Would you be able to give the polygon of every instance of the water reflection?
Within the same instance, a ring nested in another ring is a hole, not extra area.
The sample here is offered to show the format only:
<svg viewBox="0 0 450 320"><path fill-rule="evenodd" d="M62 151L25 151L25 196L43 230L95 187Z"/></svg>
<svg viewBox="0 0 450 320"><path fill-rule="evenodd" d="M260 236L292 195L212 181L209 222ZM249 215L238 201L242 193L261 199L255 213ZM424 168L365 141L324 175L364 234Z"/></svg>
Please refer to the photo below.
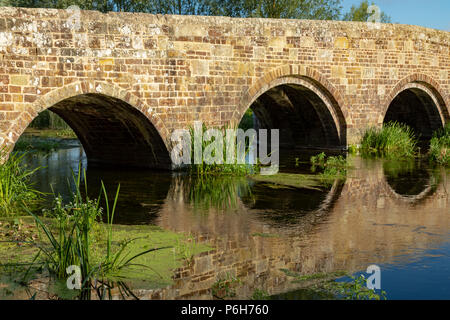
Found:
<svg viewBox="0 0 450 320"><path fill-rule="evenodd" d="M296 188L288 186L282 186L269 183L259 182L251 183L251 195L242 197L242 202L254 215L273 226L277 225L281 227L288 225L293 225L298 224L305 219L305 215L312 213L318 214L322 212L327 212L338 198L344 184L341 180L337 180L330 186L325 186L313 188Z"/></svg>
<svg viewBox="0 0 450 320"><path fill-rule="evenodd" d="M65 199L69 199L74 186L73 181L72 174L78 175L78 172L80 163L83 169L87 164L87 158L82 148L79 145L73 148L61 149L57 151L46 154L47 153L27 153L24 158L28 167L34 168L41 167L32 177L32 182L35 188L45 193L52 194L53 192L58 193ZM47 199L51 199L50 195Z"/></svg>
<svg viewBox="0 0 450 320"><path fill-rule="evenodd" d="M429 170L424 164L398 165L377 160L369 160L356 157L350 159L352 166L345 182L336 181L332 186L314 190L275 186L271 184L252 181L246 178L216 177L212 179L195 178L185 175L140 171L112 171L88 169L89 188L93 194L98 193L100 180L104 181L109 192L113 193L117 184L122 184L116 223L153 223L169 230L190 233L200 241L205 241L214 247L213 251L195 257L193 263L175 272L174 285L164 289L141 291L145 298L212 298L208 289L218 280L229 274L241 279L242 284L236 291L238 298L249 298L255 289L263 289L272 295L295 291L300 287L279 269L287 269L305 274L343 270L353 271L364 270L370 264L403 264L422 255L424 251L449 242L449 172ZM41 170L37 179L38 187L44 191L51 182L55 187L70 175L70 167L75 168L84 157L79 149L60 151L44 159L30 158L30 165L47 164L47 169ZM442 285L450 287L450 279L442 279ZM413 204L398 198L414 200Z"/></svg>
<svg viewBox="0 0 450 320"><path fill-rule="evenodd" d="M183 175L178 177L177 181L173 182L177 184L182 184L182 193L186 202L192 206L195 212L207 213L210 208L214 208L218 210L227 211L235 209L239 207L241 197L252 197L253 195L252 189L248 179L244 177L222 176L224 175L206 177L204 176L195 176Z"/></svg>
<svg viewBox="0 0 450 320"><path fill-rule="evenodd" d="M174 287L150 292L148 298L212 298L206 290L227 274L239 277L244 284L237 290L238 298L249 298L255 289L263 289L272 294L296 291L300 285L292 282L280 269L287 269L304 274L345 270L352 271L365 270L369 264L404 263L422 255L425 250L447 243L449 239L449 221L448 216L449 200L447 191L450 186L445 172L441 172L441 181L430 195L413 206L399 200L388 191L383 162L352 158L352 166L344 185L337 188L336 192L320 193L307 197L304 190L275 189L255 184L251 186L252 197L242 197L242 206L232 214L225 215L215 209L210 209L207 216L194 215L191 208L168 198L158 220L158 224L171 230L186 231L205 237L216 248L213 252L195 258L193 266L178 270ZM267 218L273 215L283 216L283 209L286 214L297 212L298 218L287 222L280 219L273 224L273 219ZM327 210L317 210L327 197L332 198L336 195ZM420 177L416 179L412 174L408 184L421 183ZM308 199L297 206L290 204L298 198ZM264 201L264 196L278 201ZM443 285L450 286L450 281L445 280ZM396 183L395 176L390 183Z"/></svg>

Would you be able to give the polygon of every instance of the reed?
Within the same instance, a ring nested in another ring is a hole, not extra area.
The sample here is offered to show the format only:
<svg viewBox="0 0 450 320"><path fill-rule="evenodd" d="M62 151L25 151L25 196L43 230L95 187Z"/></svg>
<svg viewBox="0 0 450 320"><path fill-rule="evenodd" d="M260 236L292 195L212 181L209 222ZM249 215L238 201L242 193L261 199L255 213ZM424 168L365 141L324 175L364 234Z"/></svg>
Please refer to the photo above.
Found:
<svg viewBox="0 0 450 320"><path fill-rule="evenodd" d="M312 172L316 172L318 168L322 171L319 175L325 183L327 181L329 182L335 179L342 179L346 177L348 165L347 161L342 155L334 156L328 156L323 152L319 154L311 157L310 161L312 165L311 170Z"/></svg>
<svg viewBox="0 0 450 320"><path fill-rule="evenodd" d="M98 299L113 298L112 290L117 287L122 297L129 296L136 297L123 280L122 273L125 269L132 266L135 259L150 252L166 248L155 248L141 251L136 254L130 254L127 250L128 245L137 239L126 240L113 248L113 222L120 189L120 184L117 188L116 194L111 207L103 181L100 196L96 199L90 199L87 195L86 173L84 171L85 191L84 197L80 189L81 173L74 177L75 185L72 201L64 205L60 196L55 197L54 206L51 210L45 210L45 215L53 221L53 225L44 222L42 218L27 210L43 233L45 242L39 245L40 250L38 254L43 256L43 264L52 276L64 280L68 277L67 268L71 266L79 266L81 274L81 288L78 298L85 300L91 299L92 292L96 292ZM99 245L94 238L95 230L103 226L106 228L105 253L99 258L92 253ZM104 210L106 214L106 224L102 226L100 222ZM105 209L101 208L102 196L105 204Z"/></svg>
<svg viewBox="0 0 450 320"><path fill-rule="evenodd" d="M379 155L390 158L408 158L416 156L417 140L412 129L407 125L396 122L389 122L380 129L376 128L370 128L366 130L361 141L361 147L360 149L363 155Z"/></svg>
<svg viewBox="0 0 450 320"><path fill-rule="evenodd" d="M0 216L5 215L9 216L15 214L19 214L23 213L22 206L28 206L37 202L40 198L41 193L32 188L31 177L39 168L30 170L21 162L26 154L11 153L8 159L2 164L0 164ZM0 152L0 159L6 159L6 150L2 149Z"/></svg>
<svg viewBox="0 0 450 320"><path fill-rule="evenodd" d="M439 164L445 166L450 166L450 123L443 128L435 132L430 142L429 157L431 161Z"/></svg>
<svg viewBox="0 0 450 320"><path fill-rule="evenodd" d="M258 165L246 164L239 164L236 157L233 163L225 163L225 161L222 163L207 163L204 159L203 155L206 148L212 142L202 139L201 150L202 148L202 156L201 163L191 165L191 172L199 175L210 174L220 174L242 176L248 175L254 173L258 169ZM249 151L249 146L252 141L246 141L246 146L244 147L245 153L245 157L247 158ZM190 126L191 145L194 146L194 128ZM233 129L235 128L223 126L225 127L219 128L222 132L223 137L227 136L225 133L227 129ZM240 147L239 143L235 141L234 155L237 155ZM223 158L226 159L226 144L224 141L223 146L223 151L222 149ZM204 123L202 129L202 137L208 129ZM193 161L195 151L193 147L191 153L191 158Z"/></svg>

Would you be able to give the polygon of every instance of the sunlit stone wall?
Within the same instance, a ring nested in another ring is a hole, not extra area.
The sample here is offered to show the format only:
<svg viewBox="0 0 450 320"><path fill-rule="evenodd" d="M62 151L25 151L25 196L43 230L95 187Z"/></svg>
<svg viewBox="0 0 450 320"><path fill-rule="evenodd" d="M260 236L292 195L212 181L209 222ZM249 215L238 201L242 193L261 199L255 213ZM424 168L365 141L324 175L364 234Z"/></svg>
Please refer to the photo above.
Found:
<svg viewBox="0 0 450 320"><path fill-rule="evenodd" d="M405 87L424 86L433 97L441 118L444 122L449 120L450 94L449 72L450 68L450 33L408 25L382 24L377 28L371 24L354 22L261 19L237 19L222 17L181 16L120 13L81 12L61 10L0 8L0 145L12 146L37 114L63 100L80 94L95 93L119 99L137 109L153 124L167 148L171 149L170 134L173 129L188 126L196 119L211 125L220 125L239 121L247 108L258 96L287 77L300 78L321 90L321 97L332 100L331 112L337 127L341 129L339 143L343 145L357 142L363 129L371 125L381 125L390 102Z"/></svg>

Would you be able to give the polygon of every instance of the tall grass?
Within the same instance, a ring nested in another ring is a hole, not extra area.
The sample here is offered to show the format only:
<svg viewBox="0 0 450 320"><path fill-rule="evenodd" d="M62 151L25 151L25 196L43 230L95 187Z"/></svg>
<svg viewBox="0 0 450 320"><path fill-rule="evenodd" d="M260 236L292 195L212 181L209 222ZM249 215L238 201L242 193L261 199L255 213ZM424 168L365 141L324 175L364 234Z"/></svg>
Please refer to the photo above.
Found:
<svg viewBox="0 0 450 320"><path fill-rule="evenodd" d="M430 147L429 154L430 160L444 166L450 166L450 122L444 128L435 132L430 142Z"/></svg>
<svg viewBox="0 0 450 320"><path fill-rule="evenodd" d="M41 193L32 188L30 178L39 168L32 170L27 169L22 162L25 154L11 153L6 163L0 164L0 216L5 215L20 214L22 211L22 206L28 206L40 198ZM0 150L0 159L6 159L6 150Z"/></svg>
<svg viewBox="0 0 450 320"><path fill-rule="evenodd" d="M258 165L244 164L239 164L236 156L233 163L225 163L226 155L226 147L225 138L227 129L235 129L230 127L222 127L220 129L224 138L223 148L222 152L223 156L223 163L207 163L204 158L204 152L208 145L215 141L206 141L202 138L201 148L202 150L202 156L201 163L191 165L191 173L195 173L199 175L210 174L221 174L243 176L254 173L257 169ZM194 162L194 153L195 155L194 142L195 132L193 126L190 129L192 151L191 149L191 158ZM249 152L249 145L253 142L246 139L246 144L244 147L246 157ZM238 151L241 146L237 143L236 144L237 138L235 141L234 154L237 155ZM202 137L208 129L204 123L202 129ZM215 157L215 154L211 155Z"/></svg>
<svg viewBox="0 0 450 320"><path fill-rule="evenodd" d="M366 130L361 141L361 150L363 155L381 155L386 157L405 158L414 157L416 153L417 140L412 129L407 125L396 122L389 122L380 129L376 128L370 128Z"/></svg>
<svg viewBox="0 0 450 320"><path fill-rule="evenodd" d="M113 251L113 222L120 189L119 184L111 208L104 184L102 183L102 189L99 197L93 201L87 195L87 184L85 176L85 194L84 198L80 190L81 172L76 178L74 175L75 185L72 202L64 205L60 196L55 198L54 207L50 210L45 211L46 215L56 224L52 226L32 212L28 211L44 234L48 244L41 244L39 254L44 256L43 262L49 272L58 279L64 280L68 278L67 270L68 266L79 266L81 274L81 289L79 299L91 299L92 292L96 292L99 299L112 298L112 289L117 287L123 298L130 295L135 297L123 280L121 273L124 269L133 266L133 260L145 254L162 248L156 248L143 251L133 255L126 251L128 245L136 239L131 239L120 243L118 248ZM104 210L106 214L106 239L104 245L106 251L103 256L98 259L92 253L95 241L94 237L95 229L100 228L100 222ZM103 195L105 206L105 211L100 205Z"/></svg>

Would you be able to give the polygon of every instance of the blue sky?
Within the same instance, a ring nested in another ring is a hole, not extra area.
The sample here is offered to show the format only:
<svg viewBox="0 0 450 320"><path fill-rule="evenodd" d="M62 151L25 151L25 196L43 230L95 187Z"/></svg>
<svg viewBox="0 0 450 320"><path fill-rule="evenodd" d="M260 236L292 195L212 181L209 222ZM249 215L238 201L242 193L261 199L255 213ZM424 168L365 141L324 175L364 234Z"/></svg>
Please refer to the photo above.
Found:
<svg viewBox="0 0 450 320"><path fill-rule="evenodd" d="M418 25L431 28L450 31L450 0L369 0L369 2L373 2L380 7L380 9L390 16L392 18L392 22L397 23ZM347 12L351 7L353 5L358 5L362 0L342 0L343 12Z"/></svg>

